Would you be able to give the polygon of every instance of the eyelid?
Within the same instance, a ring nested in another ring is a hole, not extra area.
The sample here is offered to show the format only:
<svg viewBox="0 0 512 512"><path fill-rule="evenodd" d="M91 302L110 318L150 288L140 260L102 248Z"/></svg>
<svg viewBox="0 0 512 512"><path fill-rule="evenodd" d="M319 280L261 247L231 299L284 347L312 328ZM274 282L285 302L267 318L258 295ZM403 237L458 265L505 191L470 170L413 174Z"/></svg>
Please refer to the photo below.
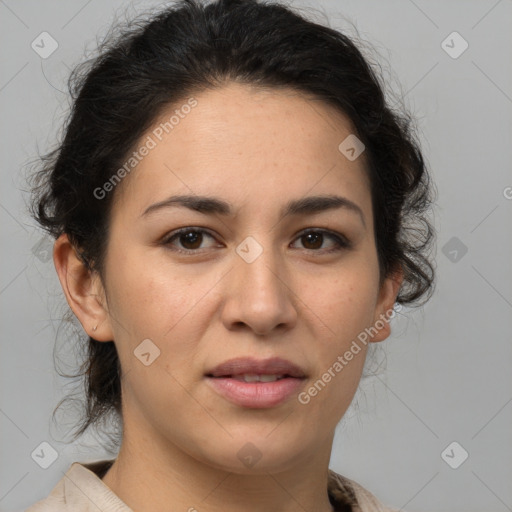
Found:
<svg viewBox="0 0 512 512"><path fill-rule="evenodd" d="M331 238L337 246L332 249L327 250L317 249L301 249L308 252L322 254L327 254L343 250L351 249L354 245L346 236L338 232L323 228L317 228L311 227L303 230L294 235L292 243L304 236L311 233L319 234L325 237ZM172 240L177 238L184 233L195 232L206 235L215 240L218 238L208 229L196 226L187 226L172 231L164 236L160 242L164 245L169 245ZM187 249L174 248L170 250L180 253L187 254L202 254L201 249Z"/></svg>
<svg viewBox="0 0 512 512"><path fill-rule="evenodd" d="M196 232L201 234L206 235L215 240L216 240L216 236L206 228L193 226L187 226L182 228L179 228L168 233L162 238L161 242L164 246L170 244L171 240L177 238L181 235L190 232ZM177 248L172 250L188 254L196 253L200 254L200 250L194 250L181 249Z"/></svg>
<svg viewBox="0 0 512 512"><path fill-rule="evenodd" d="M296 234L294 240L295 240L310 233L318 233L325 237L328 237L334 240L338 247L328 250L312 250L304 249L304 250L313 252L318 252L319 254L323 254L335 252L339 250L345 249L349 249L353 247L353 243L344 235L338 232L323 228L308 228L303 230Z"/></svg>

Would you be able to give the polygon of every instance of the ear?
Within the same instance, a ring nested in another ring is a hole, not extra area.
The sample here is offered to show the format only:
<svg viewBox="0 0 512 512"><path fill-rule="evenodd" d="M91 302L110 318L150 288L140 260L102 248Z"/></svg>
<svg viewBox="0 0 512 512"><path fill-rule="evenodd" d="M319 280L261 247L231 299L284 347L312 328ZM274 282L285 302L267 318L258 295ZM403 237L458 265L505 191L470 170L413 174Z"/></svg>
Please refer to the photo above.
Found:
<svg viewBox="0 0 512 512"><path fill-rule="evenodd" d="M403 273L403 269L399 267L387 277L384 280L379 291L372 327L371 331L372 335L369 341L374 342L379 342L385 340L391 333L389 318L393 311L394 304L404 277Z"/></svg>
<svg viewBox="0 0 512 512"><path fill-rule="evenodd" d="M53 256L55 267L62 287L69 305L75 315L88 335L98 341L113 341L113 333L109 318L105 291L99 275L96 271L89 270L78 256L74 247L69 240L67 234L63 234L54 242Z"/></svg>

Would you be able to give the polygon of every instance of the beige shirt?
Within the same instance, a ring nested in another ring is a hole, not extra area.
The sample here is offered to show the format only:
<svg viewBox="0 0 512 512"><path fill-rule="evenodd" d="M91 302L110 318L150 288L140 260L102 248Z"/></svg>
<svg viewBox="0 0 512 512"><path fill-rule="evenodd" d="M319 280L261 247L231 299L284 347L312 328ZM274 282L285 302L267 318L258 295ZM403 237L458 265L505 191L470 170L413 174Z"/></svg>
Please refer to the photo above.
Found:
<svg viewBox="0 0 512 512"><path fill-rule="evenodd" d="M48 497L41 500L28 508L25 512L133 512L101 479L114 461L109 459L90 463L84 463L74 462L63 477L53 489ZM334 472L329 470L328 492L335 511L348 510L344 504L347 500L351 502L353 512L397 512L394 510L383 506L371 493L355 482ZM340 496L344 496L346 500L341 500Z"/></svg>

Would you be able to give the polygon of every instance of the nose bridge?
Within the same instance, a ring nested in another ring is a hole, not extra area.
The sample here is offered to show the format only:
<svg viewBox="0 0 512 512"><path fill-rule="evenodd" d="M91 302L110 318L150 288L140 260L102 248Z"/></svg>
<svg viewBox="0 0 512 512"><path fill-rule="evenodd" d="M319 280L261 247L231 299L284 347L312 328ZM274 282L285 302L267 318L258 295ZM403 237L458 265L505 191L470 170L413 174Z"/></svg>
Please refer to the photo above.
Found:
<svg viewBox="0 0 512 512"><path fill-rule="evenodd" d="M266 334L279 325L291 326L296 320L296 312L291 291L284 275L284 266L280 260L279 254L270 243L270 235L265 238L258 237L262 244L254 237L247 237L236 249L238 261L234 270L231 274L231 281L224 313L224 319L231 327L236 324L245 324L258 334Z"/></svg>
<svg viewBox="0 0 512 512"><path fill-rule="evenodd" d="M256 294L271 295L275 298L282 293L282 282L279 275L281 265L275 253L275 250L268 244L259 255L253 255L254 259L242 259L238 266L239 270L239 277L246 285L246 294L254 292ZM250 251L256 250L251 247Z"/></svg>

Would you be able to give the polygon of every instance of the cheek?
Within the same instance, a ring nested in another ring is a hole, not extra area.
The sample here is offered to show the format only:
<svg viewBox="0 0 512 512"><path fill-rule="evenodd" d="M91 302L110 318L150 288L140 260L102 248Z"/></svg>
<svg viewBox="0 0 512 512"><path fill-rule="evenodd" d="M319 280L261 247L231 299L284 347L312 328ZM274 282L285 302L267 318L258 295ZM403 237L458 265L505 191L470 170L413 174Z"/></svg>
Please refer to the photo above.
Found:
<svg viewBox="0 0 512 512"><path fill-rule="evenodd" d="M361 268L348 271L341 270L335 277L327 275L320 281L316 280L314 285L303 286L302 297L304 304L316 314L328 333L339 342L343 342L353 338L371 322L373 317L377 290L377 276L372 271L370 267L361 267Z"/></svg>
<svg viewBox="0 0 512 512"><path fill-rule="evenodd" d="M373 318L375 303L377 277L367 268L357 272L342 272L334 279L325 279L303 288L302 295L307 315L314 319L318 329L314 334L315 344L314 356L317 363L318 373L315 377L326 384L327 391L322 391L322 398L316 402L318 406L321 402L323 407L331 408L334 415L342 404L351 400L359 382L367 351L367 345L358 338L371 323ZM323 389L321 382L318 387Z"/></svg>
<svg viewBox="0 0 512 512"><path fill-rule="evenodd" d="M130 327L129 331L135 336L151 337L150 335L160 338L176 324L197 301L194 282L186 278L174 268L166 268L162 261L134 251L130 254L125 254L121 260L112 258L113 263L110 268L110 285L113 307L110 311L121 321L125 321Z"/></svg>
<svg viewBox="0 0 512 512"><path fill-rule="evenodd" d="M155 411L168 411L190 399L184 390L182 375L195 359L196 341L193 331L198 326L192 321L202 311L196 307L205 290L199 282L173 269L166 268L161 261L152 260L147 256L137 255L134 251L110 267L109 279L111 300L109 300L110 314L114 328L114 337L124 375L125 403L142 410L156 423L158 419ZM149 354L145 360L143 354Z"/></svg>
<svg viewBox="0 0 512 512"><path fill-rule="evenodd" d="M140 364L134 356L134 352L144 340L149 339L161 351L155 363L162 371L184 373L194 362L196 353L200 348L198 343L208 326L212 316L212 293L205 295L205 290L215 289L215 285L222 276L216 272L211 272L201 276L185 272L175 265L169 265L155 250L155 257L139 254L134 251L130 254L125 253L122 259L110 268L109 281L112 299L109 303L114 331L114 337L122 365L127 371Z"/></svg>

